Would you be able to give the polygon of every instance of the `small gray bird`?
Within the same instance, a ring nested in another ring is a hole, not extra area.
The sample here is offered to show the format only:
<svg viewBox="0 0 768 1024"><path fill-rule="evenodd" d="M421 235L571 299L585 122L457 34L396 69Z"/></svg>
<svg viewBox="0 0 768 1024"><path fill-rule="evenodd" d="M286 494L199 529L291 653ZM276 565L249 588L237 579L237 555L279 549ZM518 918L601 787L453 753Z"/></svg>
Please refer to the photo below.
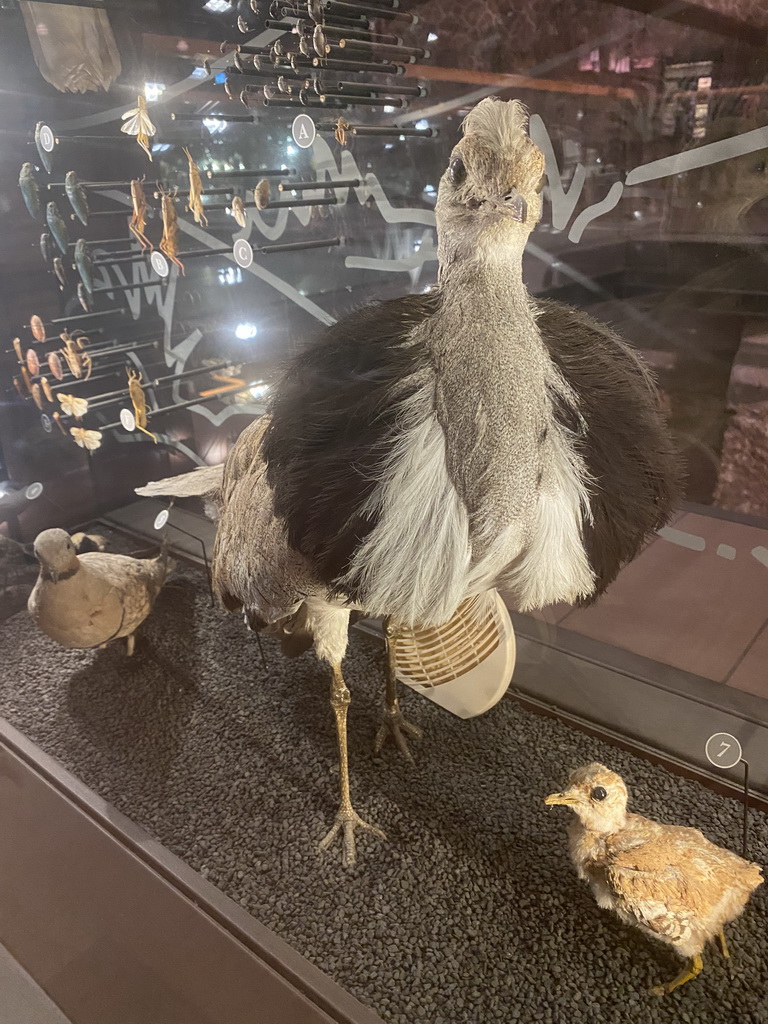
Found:
<svg viewBox="0 0 768 1024"><path fill-rule="evenodd" d="M172 565L164 551L156 559L146 560L112 553L92 552L78 555L71 537L63 529L49 529L39 534L34 543L34 552L40 565L39 576L28 602L28 610L41 631L65 648L85 649L103 646L114 639L127 637L127 654L133 654L136 630L148 615Z"/></svg>

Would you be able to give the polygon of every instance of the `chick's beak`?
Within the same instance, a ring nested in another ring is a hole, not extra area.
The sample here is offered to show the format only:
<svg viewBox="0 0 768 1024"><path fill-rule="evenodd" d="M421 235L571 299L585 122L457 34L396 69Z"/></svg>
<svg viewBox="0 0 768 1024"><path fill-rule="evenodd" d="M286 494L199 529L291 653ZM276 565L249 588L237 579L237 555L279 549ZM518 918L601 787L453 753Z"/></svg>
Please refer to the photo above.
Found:
<svg viewBox="0 0 768 1024"><path fill-rule="evenodd" d="M516 189L512 188L506 195L491 200L494 207L500 212L519 223L524 223L527 217L528 205L526 200Z"/></svg>
<svg viewBox="0 0 768 1024"><path fill-rule="evenodd" d="M565 805L572 806L578 803L577 797L573 794L567 791L565 792L551 794L545 798L545 804L550 806L555 805Z"/></svg>

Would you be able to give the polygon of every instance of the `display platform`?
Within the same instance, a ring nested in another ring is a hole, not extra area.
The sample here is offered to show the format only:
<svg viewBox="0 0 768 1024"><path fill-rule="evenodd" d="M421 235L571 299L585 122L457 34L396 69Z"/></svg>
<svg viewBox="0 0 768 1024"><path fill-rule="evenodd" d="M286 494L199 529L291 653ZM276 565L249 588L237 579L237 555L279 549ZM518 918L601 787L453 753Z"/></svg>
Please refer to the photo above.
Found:
<svg viewBox="0 0 768 1024"><path fill-rule="evenodd" d="M121 644L99 651L65 651L31 629L24 613L9 619L0 633L0 653L5 669L0 690L0 715L131 820L385 1021L406 1024L463 1024L470 1021L542 1021L756 1024L767 1019L768 982L760 966L768 954L768 886L760 887L742 919L729 929L732 959L706 954L703 975L663 1001L649 994L650 986L677 973L676 957L597 908L588 890L575 876L566 851L567 811L545 807L543 801L576 766L598 759L619 772L633 792L633 808L658 820L696 826L717 843L740 851L740 804L506 699L481 718L464 722L408 692L401 699L407 716L425 731L409 766L391 748L378 758L371 751L383 685L383 650L370 638L354 635L345 671L352 694L350 737L352 796L359 813L388 832L388 842L361 835L357 868L343 869L338 847L322 855L316 847L336 812L336 753L326 671L309 655L287 662L272 641L265 639L266 667L239 618L212 608L200 573L182 568L168 584L140 634L135 658L127 660ZM748 856L761 864L768 860L768 816L752 811Z"/></svg>

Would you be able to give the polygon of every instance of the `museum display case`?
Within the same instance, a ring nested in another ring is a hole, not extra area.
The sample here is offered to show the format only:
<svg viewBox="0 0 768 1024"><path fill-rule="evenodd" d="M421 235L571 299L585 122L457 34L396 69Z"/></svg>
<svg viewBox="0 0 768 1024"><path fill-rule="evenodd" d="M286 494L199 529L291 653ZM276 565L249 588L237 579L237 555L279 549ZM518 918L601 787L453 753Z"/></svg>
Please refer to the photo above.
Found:
<svg viewBox="0 0 768 1024"><path fill-rule="evenodd" d="M768 860L768 314L768 13L755 0L479 0L461 5L433 0L88 0L0 0L0 311L3 328L0 421L0 979L13 1017L90 1024L288 1022L646 1021L768 1021L766 894L757 869ZM685 871L706 862L706 884Z"/></svg>

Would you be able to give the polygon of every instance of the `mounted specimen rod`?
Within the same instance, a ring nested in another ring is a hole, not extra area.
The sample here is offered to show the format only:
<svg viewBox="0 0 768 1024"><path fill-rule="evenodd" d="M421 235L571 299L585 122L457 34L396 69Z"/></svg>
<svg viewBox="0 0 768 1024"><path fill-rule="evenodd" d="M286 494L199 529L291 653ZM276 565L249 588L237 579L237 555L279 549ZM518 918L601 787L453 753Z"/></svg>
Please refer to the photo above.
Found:
<svg viewBox="0 0 768 1024"><path fill-rule="evenodd" d="M224 369L231 364L223 362L212 366L205 366L175 374L171 374L148 381L143 384L143 388L158 388L168 384ZM126 388L112 392L94 396L89 401L89 411L111 404L115 400L125 397L130 394L130 390Z"/></svg>
<svg viewBox="0 0 768 1024"><path fill-rule="evenodd" d="M90 212L89 215L89 219L96 218L122 216L129 216L129 211L122 207L120 207L113 210ZM75 214L71 214L69 219L74 220L77 219Z"/></svg>
<svg viewBox="0 0 768 1024"><path fill-rule="evenodd" d="M87 240L87 245L90 247L96 247L114 244L129 242L131 241L130 236L124 236L122 237L106 239ZM78 242L73 242L69 243L69 248L75 248Z"/></svg>
<svg viewBox="0 0 768 1024"><path fill-rule="evenodd" d="M419 86L405 86L339 81L336 86L340 93L371 94L387 94L420 97L426 96L426 88Z"/></svg>
<svg viewBox="0 0 768 1024"><path fill-rule="evenodd" d="M321 205L326 206L339 204L337 197L326 197L328 198L308 199L293 199L270 202L260 208L269 210L274 209L317 206Z"/></svg>
<svg viewBox="0 0 768 1024"><path fill-rule="evenodd" d="M325 28L332 27L344 28L345 27L366 29L370 23L368 18L363 15L356 17L347 17L340 15L331 15L321 11L318 18L314 20ZM290 17L302 20L306 18L307 10L293 7L283 7L279 12L282 18Z"/></svg>
<svg viewBox="0 0 768 1024"><path fill-rule="evenodd" d="M294 98L272 98L264 97L263 101L264 107L287 107L300 109L304 108L321 109L333 109L338 110L347 109L347 104L334 102L326 103L319 98L315 101L306 100L298 97Z"/></svg>
<svg viewBox="0 0 768 1024"><path fill-rule="evenodd" d="M268 255L273 253L299 251L304 249L333 247L341 244L341 239L337 237L333 238L303 241L299 242L279 243L268 244L261 246L253 246L253 251L264 255Z"/></svg>
<svg viewBox="0 0 768 1024"><path fill-rule="evenodd" d="M379 7L369 5L345 2L341 0L325 0L319 6L329 14L340 13L364 14L369 17L400 21L413 25L419 22L418 16L397 10L395 7L391 8Z"/></svg>
<svg viewBox="0 0 768 1024"><path fill-rule="evenodd" d="M402 57L408 57L411 63L419 59L429 59L430 51L424 48L403 46L396 46L348 38L341 38L338 44L341 49L347 49L369 53L378 54L396 60Z"/></svg>
<svg viewBox="0 0 768 1024"><path fill-rule="evenodd" d="M340 71L346 73L376 73L392 75L401 75L405 73L405 69L403 65L392 63L381 63L373 61L368 61L333 59L315 56L311 62L313 67L326 70Z"/></svg>
<svg viewBox="0 0 768 1024"><path fill-rule="evenodd" d="M390 137L403 136L409 136L430 138L438 136L438 129L426 128L422 129L393 126L350 125L345 128L346 133L361 136L365 135ZM316 124L316 132L323 134L335 134L337 130L337 124Z"/></svg>
<svg viewBox="0 0 768 1024"><path fill-rule="evenodd" d="M197 121L212 120L228 122L248 122L252 123L254 119L253 115L241 114L229 114L209 112L207 113L186 113L180 112L171 114L171 119L175 121Z"/></svg>
<svg viewBox="0 0 768 1024"><path fill-rule="evenodd" d="M320 98L324 102L337 100L346 101L345 105L352 106L388 106L396 108L401 108L408 102L401 99L386 97L369 97L347 94L321 93Z"/></svg>
<svg viewBox="0 0 768 1024"><path fill-rule="evenodd" d="M128 181L100 182L88 182L78 181L79 185L90 190L95 191L109 190L115 188L129 188L132 182ZM55 188L61 187L62 188L66 187L66 182L50 182L46 184L49 190Z"/></svg>
<svg viewBox="0 0 768 1024"><path fill-rule="evenodd" d="M55 325L62 324L79 323L85 321L89 321L110 315L115 315L126 316L126 311L122 306L100 311L77 314L71 316L52 319L45 323Z"/></svg>
<svg viewBox="0 0 768 1024"><path fill-rule="evenodd" d="M136 252L133 250L127 250L124 252L116 252L108 258L96 258L92 261L95 266L105 266L118 265L131 262L139 261L146 258L150 255L148 252Z"/></svg>
<svg viewBox="0 0 768 1024"><path fill-rule="evenodd" d="M215 188L210 188L201 193L202 197L210 195L217 195L232 194L234 188L230 187L217 187ZM183 190L175 191L174 189L173 197L186 198L190 196L190 190ZM154 198L161 198L164 193L157 191L154 194Z"/></svg>
<svg viewBox="0 0 768 1024"><path fill-rule="evenodd" d="M161 414L174 411L217 400L222 395L238 390L246 390L245 386L241 385L236 385L215 395L204 397L199 397L183 402L174 404L154 410L147 408L147 415L149 420ZM119 421L98 428L103 431L115 429L123 425Z"/></svg>
<svg viewBox="0 0 768 1024"><path fill-rule="evenodd" d="M289 176L296 173L295 168L286 168L276 169L261 169L230 171L216 171L208 170L204 172L209 179L224 178L250 178L255 177L260 178Z"/></svg>
<svg viewBox="0 0 768 1024"><path fill-rule="evenodd" d="M327 179L320 181L305 182L303 181L282 183L278 185L278 191L283 192L297 192L310 189L337 189L351 187L357 187L361 185L361 180L356 178L354 179L343 179L339 180Z"/></svg>

